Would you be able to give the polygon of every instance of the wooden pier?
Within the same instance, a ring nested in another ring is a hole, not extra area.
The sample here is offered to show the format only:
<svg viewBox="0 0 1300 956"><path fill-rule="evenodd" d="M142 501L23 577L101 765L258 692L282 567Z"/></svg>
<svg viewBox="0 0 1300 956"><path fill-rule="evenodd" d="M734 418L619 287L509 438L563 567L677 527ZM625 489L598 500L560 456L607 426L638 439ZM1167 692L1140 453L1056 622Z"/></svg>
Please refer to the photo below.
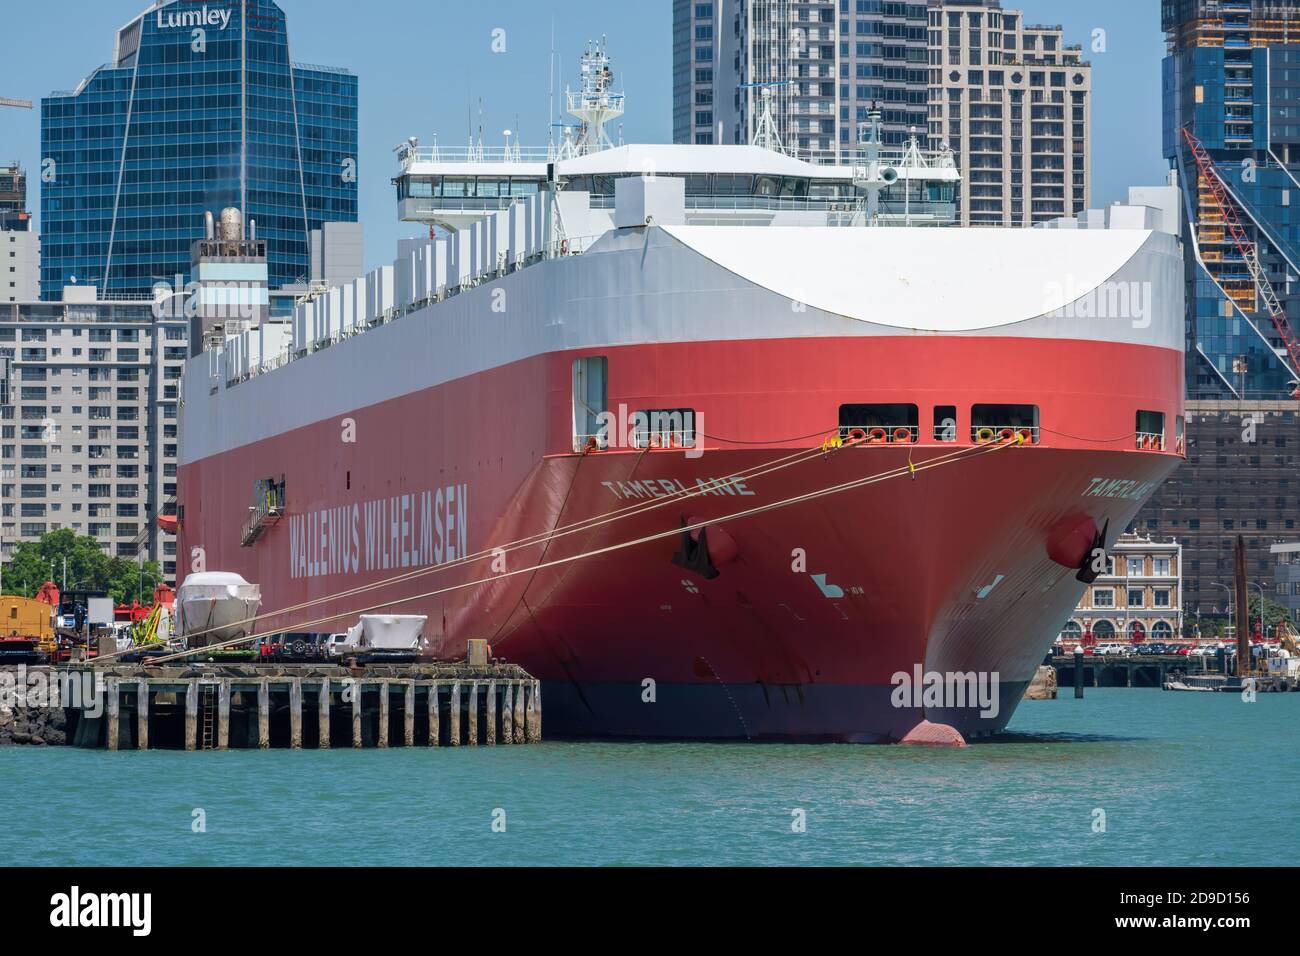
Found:
<svg viewBox="0 0 1300 956"><path fill-rule="evenodd" d="M431 664L392 664L349 670L339 666L213 664L170 667L111 665L102 669L105 696L101 708L68 711L68 741L75 746L115 750L178 749L185 750L424 747L527 744L540 742L542 735L541 684L516 665L499 665Z"/></svg>

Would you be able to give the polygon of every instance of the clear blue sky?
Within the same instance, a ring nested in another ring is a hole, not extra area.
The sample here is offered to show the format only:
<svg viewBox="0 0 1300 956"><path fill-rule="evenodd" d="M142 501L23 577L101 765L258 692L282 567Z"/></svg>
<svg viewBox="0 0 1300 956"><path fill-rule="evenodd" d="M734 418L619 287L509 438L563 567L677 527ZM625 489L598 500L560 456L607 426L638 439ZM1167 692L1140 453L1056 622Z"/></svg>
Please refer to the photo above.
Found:
<svg viewBox="0 0 1300 956"><path fill-rule="evenodd" d="M587 40L608 35L615 68L629 99L623 129L625 141L671 142L671 1L662 0L278 0L289 19L292 56L297 61L348 67L360 76L361 205L368 268L392 259L397 238L419 233L418 227L397 222L390 179L396 168L392 147L412 134L447 145L465 145L469 123L481 124L489 145L499 145L504 128L521 132L524 145L544 145L546 138L552 24L562 72L558 89L575 82L577 59ZM1004 7L1024 9L1030 22L1063 24L1069 42L1082 43L1094 67L1093 138L1094 206L1125 197L1127 185L1162 182L1166 165L1160 155L1160 62L1164 51L1157 0L1004 0ZM115 30L149 5L147 0L4 0L7 33L0 96L36 101L53 90L74 88L86 74L111 56ZM39 111L0 109L0 160L19 159L28 169L30 205L38 207ZM492 52L492 34L505 29L506 53ZM1105 30L1105 52L1090 52L1095 29Z"/></svg>

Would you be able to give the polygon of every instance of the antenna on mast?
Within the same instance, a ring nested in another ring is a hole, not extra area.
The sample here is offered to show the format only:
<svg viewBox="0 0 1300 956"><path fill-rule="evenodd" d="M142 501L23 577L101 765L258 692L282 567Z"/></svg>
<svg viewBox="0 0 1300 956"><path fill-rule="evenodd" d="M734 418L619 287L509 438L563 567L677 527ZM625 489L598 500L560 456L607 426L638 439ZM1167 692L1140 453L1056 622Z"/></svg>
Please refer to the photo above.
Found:
<svg viewBox="0 0 1300 956"><path fill-rule="evenodd" d="M864 162L855 166L853 172L854 186L865 191L865 224L872 227L880 225L880 195L883 190L897 181L900 175L899 170L893 166L880 162L880 148L882 141L881 119L882 112L878 101L874 100L870 103L868 114L869 122L859 127L859 145L864 148Z"/></svg>
<svg viewBox="0 0 1300 956"><path fill-rule="evenodd" d="M581 128L574 144L574 152L578 155L613 147L604 126L624 114L625 93L612 91L614 76L607 51L607 41L603 36L599 43L590 42L581 59L580 91L566 91L568 112L581 121Z"/></svg>
<svg viewBox="0 0 1300 956"><path fill-rule="evenodd" d="M548 137L548 157L554 157L555 95L555 22L553 14L551 25L551 40L549 74Z"/></svg>
<svg viewBox="0 0 1300 956"><path fill-rule="evenodd" d="M740 88L759 88L762 104L760 116L752 141L752 145L778 152L785 152L772 111L772 102L775 96L775 88L790 85L789 80L741 84Z"/></svg>

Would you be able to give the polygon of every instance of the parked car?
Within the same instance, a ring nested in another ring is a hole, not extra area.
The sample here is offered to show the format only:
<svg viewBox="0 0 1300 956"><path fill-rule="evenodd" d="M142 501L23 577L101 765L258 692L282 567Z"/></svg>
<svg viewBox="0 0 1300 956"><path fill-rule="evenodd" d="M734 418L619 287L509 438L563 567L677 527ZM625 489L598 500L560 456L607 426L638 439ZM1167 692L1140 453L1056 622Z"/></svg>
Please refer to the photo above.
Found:
<svg viewBox="0 0 1300 956"><path fill-rule="evenodd" d="M325 652L327 657L331 659L339 659L342 655L342 648L346 643L348 639L348 632L331 633L326 636Z"/></svg>
<svg viewBox="0 0 1300 956"><path fill-rule="evenodd" d="M287 632L273 635L261 643L260 658L267 662L306 663L328 660L328 635L303 632Z"/></svg>

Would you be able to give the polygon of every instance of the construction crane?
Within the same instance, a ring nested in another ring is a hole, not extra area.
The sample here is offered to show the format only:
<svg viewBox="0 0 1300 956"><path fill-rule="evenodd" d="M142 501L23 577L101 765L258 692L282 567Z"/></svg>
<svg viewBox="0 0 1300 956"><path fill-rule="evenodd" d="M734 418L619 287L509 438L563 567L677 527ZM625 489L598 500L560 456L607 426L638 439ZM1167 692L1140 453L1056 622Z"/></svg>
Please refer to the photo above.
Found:
<svg viewBox="0 0 1300 956"><path fill-rule="evenodd" d="M33 109L33 103L30 101L0 97L0 106L28 109Z"/></svg>
<svg viewBox="0 0 1300 956"><path fill-rule="evenodd" d="M1256 244L1248 238L1226 187L1201 141L1185 125L1182 132L1199 170L1202 179L1209 188L1214 201L1233 240L1244 260L1257 290L1285 347L1298 380L1300 380L1300 343L1271 284L1260 265ZM1300 384L1292 395L1300 401Z"/></svg>

